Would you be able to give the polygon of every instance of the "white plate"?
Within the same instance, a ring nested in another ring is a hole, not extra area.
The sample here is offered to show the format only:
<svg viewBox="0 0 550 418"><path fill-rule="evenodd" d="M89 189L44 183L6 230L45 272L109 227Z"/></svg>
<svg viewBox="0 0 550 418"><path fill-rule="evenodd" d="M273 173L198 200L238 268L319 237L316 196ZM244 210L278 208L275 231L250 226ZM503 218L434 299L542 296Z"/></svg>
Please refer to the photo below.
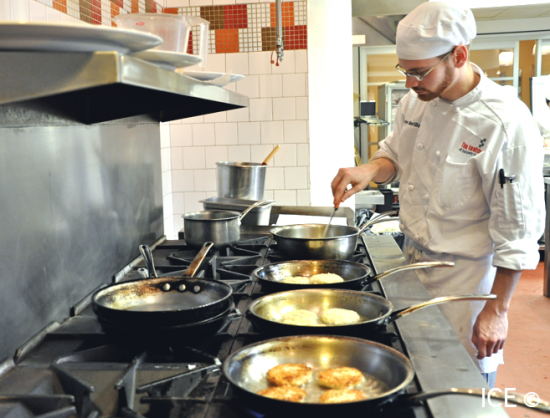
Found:
<svg viewBox="0 0 550 418"><path fill-rule="evenodd" d="M154 47L162 43L162 38L154 35L142 32L94 25L81 25L19 22L2 22L0 26L0 51L39 51L80 52L115 51L124 54Z"/></svg>
<svg viewBox="0 0 550 418"><path fill-rule="evenodd" d="M132 54L132 56L140 59L154 63L160 66L171 70L186 67L200 63L202 61L200 57L196 55L166 51L156 50L147 50Z"/></svg>
<svg viewBox="0 0 550 418"><path fill-rule="evenodd" d="M238 81L244 78L244 75L230 74L229 80L224 80L221 82L215 82L217 81L221 81L220 77L224 76L225 73L217 72L195 71L184 71L183 74L196 79L203 81L215 81L212 83L220 86L228 84L234 82Z"/></svg>

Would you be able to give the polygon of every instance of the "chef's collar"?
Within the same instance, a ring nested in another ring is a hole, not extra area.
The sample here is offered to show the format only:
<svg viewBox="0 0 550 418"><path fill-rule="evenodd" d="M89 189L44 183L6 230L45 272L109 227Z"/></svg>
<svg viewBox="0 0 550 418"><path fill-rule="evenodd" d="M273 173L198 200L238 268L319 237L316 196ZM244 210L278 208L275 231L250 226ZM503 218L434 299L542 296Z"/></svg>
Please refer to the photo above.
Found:
<svg viewBox="0 0 550 418"><path fill-rule="evenodd" d="M439 101L449 104L458 109L464 108L477 101L481 97L482 87L487 81L487 78L481 69L474 63L470 63L474 72L480 76L480 80L476 87L472 90L462 97L454 101L450 101L439 97Z"/></svg>

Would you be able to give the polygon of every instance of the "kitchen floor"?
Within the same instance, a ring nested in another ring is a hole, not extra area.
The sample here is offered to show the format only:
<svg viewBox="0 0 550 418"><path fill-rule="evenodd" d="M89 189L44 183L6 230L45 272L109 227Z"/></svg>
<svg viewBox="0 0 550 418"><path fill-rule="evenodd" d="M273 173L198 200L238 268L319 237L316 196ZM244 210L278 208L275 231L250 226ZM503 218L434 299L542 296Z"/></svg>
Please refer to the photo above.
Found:
<svg viewBox="0 0 550 418"><path fill-rule="evenodd" d="M505 364L499 367L495 386L503 391L506 388L512 388L521 393L536 392L542 399L550 400L550 299L543 296L544 263L542 261L534 271L524 271L513 297L509 313L509 332L504 353ZM528 409L519 407L509 407L505 409L511 418L537 418L548 417L548 415Z"/></svg>

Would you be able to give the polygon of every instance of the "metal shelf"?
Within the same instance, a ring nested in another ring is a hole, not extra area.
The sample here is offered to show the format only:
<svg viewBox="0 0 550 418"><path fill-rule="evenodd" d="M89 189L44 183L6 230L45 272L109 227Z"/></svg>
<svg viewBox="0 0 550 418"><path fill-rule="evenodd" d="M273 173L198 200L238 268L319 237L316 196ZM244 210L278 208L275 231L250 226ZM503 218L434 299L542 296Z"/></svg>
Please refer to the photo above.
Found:
<svg viewBox="0 0 550 418"><path fill-rule="evenodd" d="M205 83L147 62L114 52L78 53L27 52L3 52L0 56L0 65L2 76L0 87L0 105L19 103L52 107L68 118L86 124L90 124L147 114L162 122L240 108L249 106L248 98L237 93Z"/></svg>

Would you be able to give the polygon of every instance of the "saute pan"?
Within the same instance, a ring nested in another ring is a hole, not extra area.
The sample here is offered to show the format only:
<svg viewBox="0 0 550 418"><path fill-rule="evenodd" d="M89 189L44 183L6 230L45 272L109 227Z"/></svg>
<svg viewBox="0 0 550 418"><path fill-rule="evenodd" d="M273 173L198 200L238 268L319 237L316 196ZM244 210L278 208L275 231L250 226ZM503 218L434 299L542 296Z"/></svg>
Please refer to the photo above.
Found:
<svg viewBox="0 0 550 418"><path fill-rule="evenodd" d="M451 262L423 262L397 267L373 276L371 268L363 264L342 260L295 260L293 261L286 261L269 264L255 269L252 274L262 285L262 290L277 292L282 291L309 288L329 288L363 290L371 283L397 272L422 268L437 267L451 267L455 264ZM338 275L344 279L344 282L325 284L301 284L283 283L282 280L292 276L302 276L309 277L321 273L333 273Z"/></svg>
<svg viewBox="0 0 550 418"><path fill-rule="evenodd" d="M252 302L249 308L249 318L261 331L275 335L316 334L343 335L366 337L377 332L377 329L402 317L426 307L438 304L457 301L478 300L495 300L497 295L466 295L439 297L410 307L395 311L391 302L384 298L374 294L350 290L332 289L303 289L271 294L259 298ZM318 326L313 325L309 326L288 324L282 322L283 315L297 309L314 312L319 317L322 311L330 308L338 308L356 311L360 317L360 321L356 323L347 325L325 325L320 320Z"/></svg>
<svg viewBox="0 0 550 418"><path fill-rule="evenodd" d="M384 221L388 217L398 212L390 211L381 214L377 217L367 222L360 228L349 226L330 225L328 229L326 224L309 224L282 226L274 228L270 231L277 243L277 247L280 252L288 258L304 260L313 259L317 260L340 259L344 260L350 257L356 250L358 238L364 231L368 227L376 223Z"/></svg>
<svg viewBox="0 0 550 418"><path fill-rule="evenodd" d="M175 326L195 323L213 318L229 310L232 303L232 288L225 283L213 280L193 278L200 265L213 243L207 242L193 261L182 277L155 277L147 279L139 279L111 285L97 291L92 297L92 307L95 314L101 319L117 324L136 325Z"/></svg>
<svg viewBox="0 0 550 418"><path fill-rule="evenodd" d="M231 355L225 360L222 370L227 379L234 385L250 407L259 413L267 413L271 416L326 417L367 417L368 413L393 400L402 403L409 403L447 394L460 394L474 396L481 396L481 389L451 389L444 391L421 393L413 396L400 394L414 377L413 367L409 359L394 349L374 342L350 337L312 335L286 337L267 340L244 347ZM258 395L258 391L268 388L267 373L271 368L283 363L304 363L313 368L313 379L304 388L306 395L303 403L282 401ZM334 404L319 403L319 396L325 390L316 383L319 371L344 366L357 368L363 373L366 382L358 387L370 396L369 399L353 402ZM545 412L550 412L550 403L543 401L536 408ZM513 399L517 404L523 405L524 396L520 395Z"/></svg>

